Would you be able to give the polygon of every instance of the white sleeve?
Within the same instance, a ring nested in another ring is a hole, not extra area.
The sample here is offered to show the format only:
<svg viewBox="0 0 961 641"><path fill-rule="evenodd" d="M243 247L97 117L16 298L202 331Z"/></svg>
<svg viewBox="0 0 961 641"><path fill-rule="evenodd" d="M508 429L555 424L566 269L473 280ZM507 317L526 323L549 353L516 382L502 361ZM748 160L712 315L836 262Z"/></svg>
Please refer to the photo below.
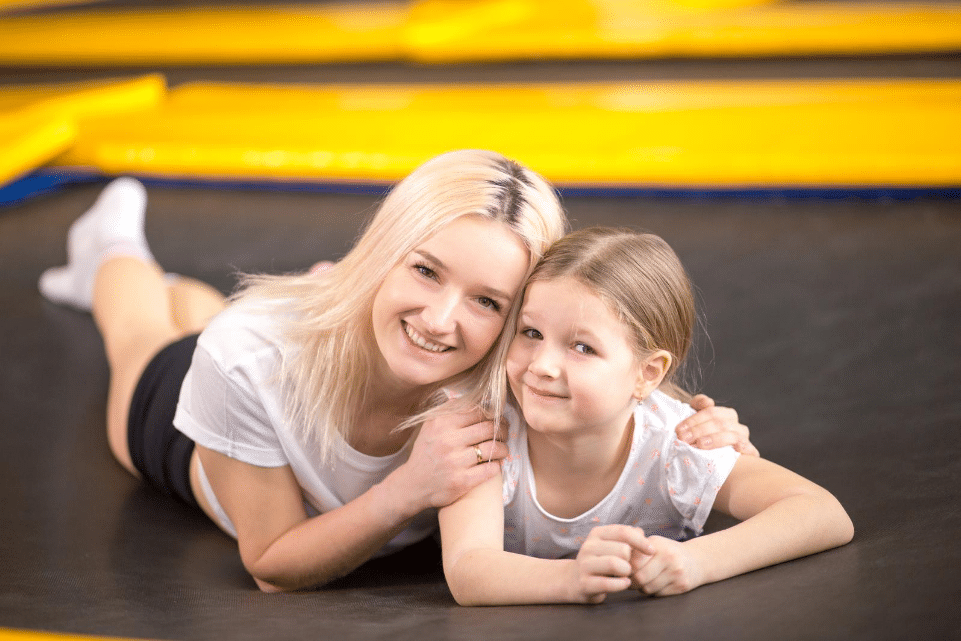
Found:
<svg viewBox="0 0 961 641"><path fill-rule="evenodd" d="M262 467L278 467L289 464L276 433L260 398L264 381L252 381L250 375L240 366L227 371L199 344L194 353L192 363L181 393L174 421L176 427L198 444L240 461Z"/></svg>
<svg viewBox="0 0 961 641"><path fill-rule="evenodd" d="M702 531L720 489L730 473L739 455L732 447L728 446L712 450L701 450L675 439L670 446L665 466L666 478L670 499L683 519L683 525L699 535Z"/></svg>
<svg viewBox="0 0 961 641"><path fill-rule="evenodd" d="M526 434L522 427L520 412L509 405L505 410L505 421L507 425L507 434L503 437L503 441L508 447L509 453L501 464L503 482L502 487L503 505L508 505L513 501L525 461L524 452L526 448L524 441Z"/></svg>

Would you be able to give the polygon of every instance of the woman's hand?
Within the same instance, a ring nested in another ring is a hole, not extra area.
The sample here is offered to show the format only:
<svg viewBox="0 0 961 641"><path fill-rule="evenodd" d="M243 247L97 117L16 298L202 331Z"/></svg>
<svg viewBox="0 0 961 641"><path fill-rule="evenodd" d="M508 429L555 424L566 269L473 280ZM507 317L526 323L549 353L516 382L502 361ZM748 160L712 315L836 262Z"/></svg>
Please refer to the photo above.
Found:
<svg viewBox="0 0 961 641"><path fill-rule="evenodd" d="M733 408L717 407L713 399L700 393L689 402L691 406L697 413L681 422L676 427L677 439L701 449L713 449L729 445L742 454L760 457L759 450L751 443L749 428L739 422L738 414Z"/></svg>
<svg viewBox="0 0 961 641"><path fill-rule="evenodd" d="M647 541L641 529L624 525L608 525L595 527L581 546L576 559L571 578L572 591L570 601L595 604L602 602L609 593L622 591L632 586L632 574L634 570L631 562L633 557L644 552L652 554L656 551Z"/></svg>
<svg viewBox="0 0 961 641"><path fill-rule="evenodd" d="M651 536L646 539L648 546L653 549L653 553L648 553L635 549L632 556L632 586L646 594L654 596L666 596L684 593L700 586L704 581L701 565L690 548L683 543L657 536Z"/></svg>
<svg viewBox="0 0 961 641"><path fill-rule="evenodd" d="M315 275L328 270L334 266L335 262L323 260L313 264L309 270L309 275Z"/></svg>
<svg viewBox="0 0 961 641"><path fill-rule="evenodd" d="M404 485L398 490L408 493L421 503L421 509L447 506L478 485L500 472L499 461L508 454L507 446L495 440L495 426L479 409L470 412L445 415L426 421L417 435L409 459L398 471L404 470Z"/></svg>

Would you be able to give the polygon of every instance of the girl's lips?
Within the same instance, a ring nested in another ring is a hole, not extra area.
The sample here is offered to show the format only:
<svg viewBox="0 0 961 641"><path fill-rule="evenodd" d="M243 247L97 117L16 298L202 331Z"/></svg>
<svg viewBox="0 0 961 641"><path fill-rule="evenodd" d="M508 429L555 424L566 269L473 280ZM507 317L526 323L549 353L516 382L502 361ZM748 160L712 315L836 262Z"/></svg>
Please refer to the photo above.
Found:
<svg viewBox="0 0 961 641"><path fill-rule="evenodd" d="M567 398L565 395L553 393L545 390L541 390L526 384L527 389L533 394L538 397L547 398L560 399Z"/></svg>

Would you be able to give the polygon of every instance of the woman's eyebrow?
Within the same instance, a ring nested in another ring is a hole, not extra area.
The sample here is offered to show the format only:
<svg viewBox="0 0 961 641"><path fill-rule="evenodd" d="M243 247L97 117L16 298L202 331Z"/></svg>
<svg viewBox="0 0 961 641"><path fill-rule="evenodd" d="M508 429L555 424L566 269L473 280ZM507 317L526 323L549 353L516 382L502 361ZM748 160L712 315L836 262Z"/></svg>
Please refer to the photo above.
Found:
<svg viewBox="0 0 961 641"><path fill-rule="evenodd" d="M446 264L440 259L429 251L422 249L416 249L412 252L418 255L435 266L437 270L448 272L450 271ZM512 296L494 287L483 285L479 288L485 296L492 298L499 298L508 301L512 300Z"/></svg>

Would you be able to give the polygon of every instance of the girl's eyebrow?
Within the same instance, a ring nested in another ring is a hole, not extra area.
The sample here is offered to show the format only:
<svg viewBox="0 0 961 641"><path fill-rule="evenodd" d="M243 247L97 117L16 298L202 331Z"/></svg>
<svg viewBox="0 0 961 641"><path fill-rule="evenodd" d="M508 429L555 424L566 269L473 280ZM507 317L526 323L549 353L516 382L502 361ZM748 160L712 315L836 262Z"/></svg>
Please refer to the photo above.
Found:
<svg viewBox="0 0 961 641"><path fill-rule="evenodd" d="M423 249L415 249L413 253L417 254L427 261L435 265L436 268L442 271L450 271L444 262L428 251ZM494 287L484 285L480 287L482 295L492 298L498 298L507 301L512 300L512 296Z"/></svg>

